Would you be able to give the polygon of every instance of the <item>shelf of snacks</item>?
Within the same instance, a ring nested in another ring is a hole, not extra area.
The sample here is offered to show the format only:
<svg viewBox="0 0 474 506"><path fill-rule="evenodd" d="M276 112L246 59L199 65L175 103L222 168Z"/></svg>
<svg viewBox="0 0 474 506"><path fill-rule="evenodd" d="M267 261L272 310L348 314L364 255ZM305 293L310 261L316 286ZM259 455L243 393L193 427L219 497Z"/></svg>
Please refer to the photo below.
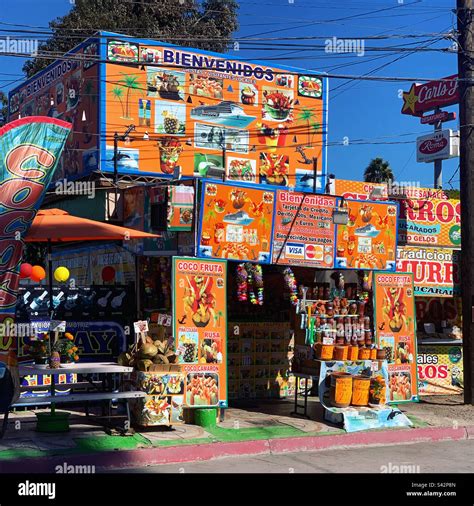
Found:
<svg viewBox="0 0 474 506"><path fill-rule="evenodd" d="M238 336L232 335L232 351L239 349L239 354L229 354L229 375L238 376L241 384L233 390L233 394L237 389L239 398L267 398L287 396L292 391L288 384L289 365L288 352L291 335L291 327L289 323L260 322L256 323L244 322L242 323L229 323L229 329L238 326L240 331Z"/></svg>

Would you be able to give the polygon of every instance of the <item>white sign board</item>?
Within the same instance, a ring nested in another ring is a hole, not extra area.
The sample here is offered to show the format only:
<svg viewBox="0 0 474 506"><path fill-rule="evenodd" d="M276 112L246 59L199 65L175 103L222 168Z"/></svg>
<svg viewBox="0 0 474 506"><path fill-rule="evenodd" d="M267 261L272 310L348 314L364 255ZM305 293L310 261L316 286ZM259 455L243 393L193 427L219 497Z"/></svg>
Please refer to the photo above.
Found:
<svg viewBox="0 0 474 506"><path fill-rule="evenodd" d="M432 162L436 160L440 160L447 159L459 156L459 138L458 134L450 129L444 129L446 130L437 131L417 138L417 162Z"/></svg>

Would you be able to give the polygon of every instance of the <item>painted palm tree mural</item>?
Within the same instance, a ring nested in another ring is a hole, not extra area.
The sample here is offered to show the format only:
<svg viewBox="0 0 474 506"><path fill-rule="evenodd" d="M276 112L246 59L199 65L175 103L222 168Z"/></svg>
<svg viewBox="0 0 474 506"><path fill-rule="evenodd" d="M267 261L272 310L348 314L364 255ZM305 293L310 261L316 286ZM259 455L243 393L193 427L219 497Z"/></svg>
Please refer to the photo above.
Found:
<svg viewBox="0 0 474 506"><path fill-rule="evenodd" d="M134 119L130 115L130 99L132 94L142 88L138 80L138 76L123 74L123 78L118 81L117 84L125 88L126 88L125 113L124 119Z"/></svg>
<svg viewBox="0 0 474 506"><path fill-rule="evenodd" d="M122 118L125 118L125 113L124 106L123 102L124 90L122 87L116 86L111 90L112 95L114 99L119 101L121 106L122 112Z"/></svg>
<svg viewBox="0 0 474 506"><path fill-rule="evenodd" d="M317 133L320 128L320 124L316 122L316 118L315 111L312 109L304 106L298 116L298 120L306 123L307 143L307 147L311 147L313 137Z"/></svg>

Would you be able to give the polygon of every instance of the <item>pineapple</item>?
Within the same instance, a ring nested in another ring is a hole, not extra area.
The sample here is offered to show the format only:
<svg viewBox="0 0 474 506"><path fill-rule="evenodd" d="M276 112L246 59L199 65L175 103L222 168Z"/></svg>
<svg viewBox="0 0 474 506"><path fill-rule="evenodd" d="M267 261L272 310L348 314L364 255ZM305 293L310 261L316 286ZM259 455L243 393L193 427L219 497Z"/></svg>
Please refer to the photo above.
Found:
<svg viewBox="0 0 474 506"><path fill-rule="evenodd" d="M183 358L184 362L192 362L194 361L195 351L195 343L186 343L184 344L185 350Z"/></svg>
<svg viewBox="0 0 474 506"><path fill-rule="evenodd" d="M175 115L168 111L165 111L162 113L164 117L164 127L165 133L171 134L175 134L178 133L179 125L179 120Z"/></svg>

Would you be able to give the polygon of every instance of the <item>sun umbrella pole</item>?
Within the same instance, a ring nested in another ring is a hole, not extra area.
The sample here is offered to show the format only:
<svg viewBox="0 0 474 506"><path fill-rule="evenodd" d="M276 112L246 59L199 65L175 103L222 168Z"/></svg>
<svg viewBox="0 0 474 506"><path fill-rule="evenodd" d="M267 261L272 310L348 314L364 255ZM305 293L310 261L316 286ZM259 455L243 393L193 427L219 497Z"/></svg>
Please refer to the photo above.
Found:
<svg viewBox="0 0 474 506"><path fill-rule="evenodd" d="M53 276L52 253L52 243L51 239L48 239L48 252L47 256L48 262L48 268L49 290L49 301L50 319L50 323L53 317L54 310L53 301ZM49 345L50 357L52 352L51 344L53 339L53 333L50 325L49 332L50 337L49 340ZM51 376L52 395L55 396L55 386L54 375ZM55 404L51 402L51 415L55 415Z"/></svg>

